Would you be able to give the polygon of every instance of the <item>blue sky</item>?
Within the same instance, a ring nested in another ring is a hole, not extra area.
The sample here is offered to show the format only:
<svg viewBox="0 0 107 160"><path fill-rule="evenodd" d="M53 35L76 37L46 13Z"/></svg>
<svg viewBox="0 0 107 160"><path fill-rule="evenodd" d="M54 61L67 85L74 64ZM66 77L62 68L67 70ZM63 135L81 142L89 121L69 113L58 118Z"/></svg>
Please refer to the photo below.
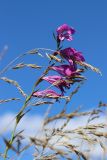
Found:
<svg viewBox="0 0 107 160"><path fill-rule="evenodd" d="M8 46L8 51L0 63L0 67L1 69L14 58L18 56L18 55L34 48L38 48L39 47L55 49L56 47L52 34L60 24L66 23L76 29L76 33L72 42L66 42L63 44L67 47L70 46L82 51L84 55L87 62L101 69L102 73L102 77L91 71L86 72L87 79L86 83L82 87L79 92L72 101L72 107L76 107L82 105L84 110L92 108L96 106L100 100L106 102L106 82L107 72L106 68L107 64L106 62L107 56L107 29L107 16L107 0L100 1L102 0L92 0L88 1L84 0L80 1L76 0L66 0L68 1L56 0L52 1L48 0L44 1L40 0L29 0L25 1L17 0L19 1L9 0L1 0L0 3L0 50L1 52L4 46ZM21 85L27 93L29 93L33 84L39 75L37 71L28 69L26 70L9 71L3 75L11 79L18 80ZM16 89L1 81L0 80L1 85L0 94L0 99L9 98L13 96L18 96ZM21 107L20 103L15 103L13 102L0 106L0 116L10 112L17 113ZM25 62L35 63L41 65L45 64L45 60L41 60L36 56L32 57L30 56L20 61ZM38 114L43 115L47 107L44 106L34 110L29 114ZM57 103L57 111L55 107L52 113L57 113L60 109Z"/></svg>

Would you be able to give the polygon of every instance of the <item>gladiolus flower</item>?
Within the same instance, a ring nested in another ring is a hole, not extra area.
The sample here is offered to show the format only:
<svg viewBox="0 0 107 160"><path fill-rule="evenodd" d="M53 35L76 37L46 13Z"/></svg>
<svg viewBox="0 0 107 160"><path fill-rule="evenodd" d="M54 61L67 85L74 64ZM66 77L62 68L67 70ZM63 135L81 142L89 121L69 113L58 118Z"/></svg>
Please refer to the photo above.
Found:
<svg viewBox="0 0 107 160"><path fill-rule="evenodd" d="M49 89L41 91L33 92L32 96L34 97L45 98L59 98L61 95L52 90L47 90Z"/></svg>
<svg viewBox="0 0 107 160"><path fill-rule="evenodd" d="M58 73L66 77L70 77L76 74L77 74L76 69L74 65L62 65L58 66L53 66L49 68L58 72Z"/></svg>
<svg viewBox="0 0 107 160"><path fill-rule="evenodd" d="M72 34L76 33L75 32L75 30L67 25L68 24L64 24L60 26L57 28L57 37L60 41L64 41L62 40L67 39L69 41L73 40L72 39Z"/></svg>
<svg viewBox="0 0 107 160"><path fill-rule="evenodd" d="M68 89L70 88L70 83L67 83L61 76L55 75L56 76L51 76L43 77L42 79L46 80L47 81L52 84L58 88L62 91L62 95L64 92L64 87Z"/></svg>
<svg viewBox="0 0 107 160"><path fill-rule="evenodd" d="M82 54L82 53L78 51L73 48L67 48L65 49L60 51L61 55L72 65L73 65L73 62L77 61L81 62L82 60L82 62L86 60L85 59Z"/></svg>

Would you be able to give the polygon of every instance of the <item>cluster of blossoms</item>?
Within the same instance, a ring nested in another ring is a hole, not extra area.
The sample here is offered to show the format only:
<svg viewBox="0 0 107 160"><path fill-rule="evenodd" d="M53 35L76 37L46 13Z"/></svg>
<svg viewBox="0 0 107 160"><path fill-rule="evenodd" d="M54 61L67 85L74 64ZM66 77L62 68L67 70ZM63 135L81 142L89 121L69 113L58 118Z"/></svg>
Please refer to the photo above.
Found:
<svg viewBox="0 0 107 160"><path fill-rule="evenodd" d="M80 52L73 48L66 48L62 50L60 46L62 41L66 40L71 41L73 39L72 36L75 32L75 30L67 25L68 24L63 24L62 26L58 27L56 31L57 35L56 34L57 46L58 46L57 51L53 53L55 56L59 55L62 59L68 62L68 64L65 64L62 60L62 64L57 66L50 66L49 69L52 70L56 71L59 75L47 76L45 76L41 79L48 82L52 85L53 85L59 89L60 89L61 93L62 94L59 94L54 91L50 89L47 89L42 91L38 91L33 93L32 96L37 97L42 97L47 98L45 97L52 98L59 98L59 97L64 95L65 89L69 89L71 84L75 83L74 82L73 79L80 76L82 70L78 69L77 64L79 62L84 62L85 60L81 52ZM78 79L74 81L77 82L75 81L79 82L80 80Z"/></svg>

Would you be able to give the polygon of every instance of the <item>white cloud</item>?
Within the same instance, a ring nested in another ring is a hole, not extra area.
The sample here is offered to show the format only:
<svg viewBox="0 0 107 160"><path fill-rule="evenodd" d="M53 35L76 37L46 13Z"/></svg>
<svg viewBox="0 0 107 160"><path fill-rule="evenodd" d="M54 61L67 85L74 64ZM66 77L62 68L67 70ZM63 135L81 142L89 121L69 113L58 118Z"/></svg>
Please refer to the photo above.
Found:
<svg viewBox="0 0 107 160"><path fill-rule="evenodd" d="M43 120L43 117L42 117L38 115L35 115L31 116L27 116L23 117L17 128L17 130L23 130L23 129L25 130L25 134L29 135L27 136L32 136L41 129L42 124ZM15 124L15 116L17 115L10 113L0 116L0 124L1 122L0 129L0 135L4 133L8 133L8 132L12 131Z"/></svg>
<svg viewBox="0 0 107 160"><path fill-rule="evenodd" d="M42 127L43 121L43 117L39 115L29 115L31 116L27 116L23 117L23 118L18 126L17 130L19 131L24 129L24 133L26 136L26 137L38 135L41 136L41 132L40 132ZM15 114L10 113L8 114L2 115L0 118L0 124L1 122L0 129L0 135L4 135L2 134L7 133L11 131L12 131L13 127L15 123ZM87 121L88 117L87 116L85 117L80 117L70 120L66 128L68 130L75 129L81 126L86 126ZM99 145L94 145L94 147L92 149L91 156L98 157L96 156L101 157L103 153L103 152ZM53 126L56 127L56 128L61 126L64 122L64 120L60 120L55 123L50 123L47 127L51 129ZM104 117L100 117L100 119L95 119L97 120L93 121L94 124L101 123L105 122L105 118ZM82 142L79 140L73 139L71 143L78 144ZM64 138L59 142L60 144L63 140L63 142L67 142L69 140ZM52 139L51 143L55 142L57 139L57 137L56 137ZM85 148L87 147L86 143L85 145L84 144Z"/></svg>

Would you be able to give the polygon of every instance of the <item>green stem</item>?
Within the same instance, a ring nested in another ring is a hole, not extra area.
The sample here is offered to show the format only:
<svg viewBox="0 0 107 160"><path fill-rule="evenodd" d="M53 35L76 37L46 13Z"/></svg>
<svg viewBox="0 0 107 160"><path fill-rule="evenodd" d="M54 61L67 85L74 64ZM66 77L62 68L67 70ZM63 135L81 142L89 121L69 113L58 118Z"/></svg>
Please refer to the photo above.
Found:
<svg viewBox="0 0 107 160"><path fill-rule="evenodd" d="M13 143L15 136L16 129L18 124L20 121L22 117L21 117L23 112L27 105L27 103L31 98L31 93L27 98L19 113L17 114L16 118L16 122L14 128L12 132L11 140L9 142L10 147ZM9 146L6 146L6 147L4 155L4 160L6 160L8 151L9 150ZM34 86L33 89L34 91Z"/></svg>
<svg viewBox="0 0 107 160"><path fill-rule="evenodd" d="M11 139L10 139L9 143L10 147L12 145L15 138L15 134L17 126L18 125L20 121L23 116L23 112L24 110L27 106L27 105L31 98L32 94L33 93L35 88L40 82L41 76L38 83L38 79L37 81L34 85L32 89L32 90L31 94L27 97L24 104L19 112L16 117L16 122L13 130L12 133ZM9 148L9 146L6 146L6 148L4 154L4 160L6 160ZM49 69L47 68L42 76L46 75L48 73Z"/></svg>
<svg viewBox="0 0 107 160"><path fill-rule="evenodd" d="M9 142L10 147L11 146L14 140L15 133L17 125L17 123L15 123L14 130L12 132L11 140ZM4 155L4 160L6 160L8 151L9 150L9 146L6 146L6 149Z"/></svg>

